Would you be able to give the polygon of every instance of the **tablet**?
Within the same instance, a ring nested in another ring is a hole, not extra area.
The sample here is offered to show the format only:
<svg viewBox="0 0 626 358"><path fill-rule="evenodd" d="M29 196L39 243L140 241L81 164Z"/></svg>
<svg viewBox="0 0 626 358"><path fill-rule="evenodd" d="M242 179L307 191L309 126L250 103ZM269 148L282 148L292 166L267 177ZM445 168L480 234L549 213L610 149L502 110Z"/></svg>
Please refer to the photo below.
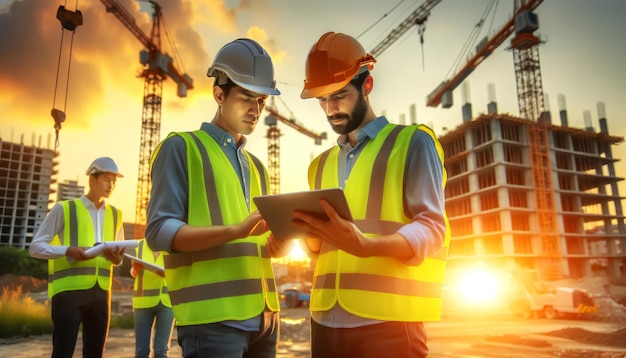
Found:
<svg viewBox="0 0 626 358"><path fill-rule="evenodd" d="M341 188L333 188L329 189L325 189L278 194L254 197L253 199L258 209L263 217L266 221L275 238L279 240L284 240L302 237L306 233L301 229L291 225L293 217L292 213L297 210L319 217L321 219L327 218L325 213L319 202L321 198L327 200L335 209L341 217L348 220L352 220L352 216L350 212L348 204L343 191Z"/></svg>

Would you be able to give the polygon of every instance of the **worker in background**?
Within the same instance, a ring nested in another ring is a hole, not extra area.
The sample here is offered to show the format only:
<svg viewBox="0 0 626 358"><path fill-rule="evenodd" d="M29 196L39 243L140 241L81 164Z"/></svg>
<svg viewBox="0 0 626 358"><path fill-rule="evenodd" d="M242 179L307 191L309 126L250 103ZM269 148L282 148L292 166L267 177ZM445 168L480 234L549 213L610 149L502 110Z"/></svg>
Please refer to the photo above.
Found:
<svg viewBox="0 0 626 358"><path fill-rule="evenodd" d="M151 268L133 259L131 266L131 275L134 279L134 284L132 304L133 310L135 338L135 358L163 358L169 356L170 342L174 324L174 316L163 271L156 269L156 266L163 268L163 254L159 252L152 252L144 239L140 239L134 256L155 266ZM152 356L151 353L151 341L152 343Z"/></svg>
<svg viewBox="0 0 626 358"><path fill-rule="evenodd" d="M311 189L340 187L344 189L354 222L343 219L325 200L320 201L330 220L325 221L301 212L294 212L294 224L308 232L304 248L316 261L310 304L311 316L311 342L313 358L351 357L380 357L382 351L388 357L425 357L428 353L426 333L422 322L440 320L443 282L449 238L449 233L444 206L444 189L446 178L442 148L432 130L422 125L405 126L392 124L383 116L377 116L369 103L375 83L370 71L376 61L356 39L345 34L330 32L320 37L312 47L306 60L303 99L316 98L330 126L339 135L337 144L313 160L310 165L308 175Z"/></svg>
<svg viewBox="0 0 626 358"><path fill-rule="evenodd" d="M176 321L179 344L185 357L275 357L277 348L279 325L279 302L271 259L288 253L290 241L278 242L265 235L269 228L250 198L269 193L268 171L259 160L245 149L247 140L245 136L251 134L256 126L269 96L281 94L275 85L273 63L266 50L253 40L243 38L229 43L220 49L208 71L208 77L214 77L213 96L218 108L211 122L204 122L196 131L172 133L158 145L153 155L151 168L152 194L148 205L146 239L151 250L168 252L164 257L165 272Z"/></svg>
<svg viewBox="0 0 626 358"><path fill-rule="evenodd" d="M109 330L113 265L118 266L123 262L124 248L105 247L100 255L94 258L85 253L86 249L101 243L125 240L123 228L122 212L105 201L114 191L118 177L122 177L115 162L109 157L96 158L89 166L86 173L89 177L89 192L77 199L57 202L50 211L35 234L29 249L30 255L36 258L48 259L48 293L51 300L51 315L53 323L53 358L62 357L71 358L74 354L79 328L83 324L83 357L102 357Z"/></svg>

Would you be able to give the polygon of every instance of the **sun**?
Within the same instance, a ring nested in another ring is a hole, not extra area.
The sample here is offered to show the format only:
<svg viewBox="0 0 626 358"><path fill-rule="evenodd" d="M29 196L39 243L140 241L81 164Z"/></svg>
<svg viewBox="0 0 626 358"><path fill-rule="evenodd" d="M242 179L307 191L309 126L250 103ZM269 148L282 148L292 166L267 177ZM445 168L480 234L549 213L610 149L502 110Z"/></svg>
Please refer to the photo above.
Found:
<svg viewBox="0 0 626 358"><path fill-rule="evenodd" d="M277 263L289 265L290 264L299 264L304 265L309 264L311 260L303 250L301 246L300 239L296 239L289 254L279 258L276 258L275 261Z"/></svg>
<svg viewBox="0 0 626 358"><path fill-rule="evenodd" d="M294 244L292 249L291 251L288 255L289 260L292 262L307 262L311 260L309 258L303 250L300 245L300 241L298 238L298 241Z"/></svg>

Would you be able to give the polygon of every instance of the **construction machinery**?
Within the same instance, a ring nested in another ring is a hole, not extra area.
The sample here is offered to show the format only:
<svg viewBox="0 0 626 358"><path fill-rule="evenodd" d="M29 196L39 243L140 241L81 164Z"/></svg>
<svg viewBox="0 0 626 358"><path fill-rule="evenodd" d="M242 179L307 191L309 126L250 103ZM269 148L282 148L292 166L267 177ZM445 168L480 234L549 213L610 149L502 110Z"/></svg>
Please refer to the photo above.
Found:
<svg viewBox="0 0 626 358"><path fill-rule="evenodd" d="M543 317L550 319L561 318L569 318L584 317L598 312L598 305L594 301L588 291L580 288L575 288L558 286L554 288L544 285L539 284L532 278L530 273L520 268L517 268L511 271L511 287L509 307L516 315L526 318Z"/></svg>
<svg viewBox="0 0 626 358"><path fill-rule="evenodd" d="M275 104L275 97L271 97L271 103L264 108L269 114L265 119L265 124L269 126L267 133L268 143L268 166L270 190L270 194L276 194L280 192L280 140L281 132L278 126L278 121L283 123L303 134L314 139L314 144L321 145L323 139L327 139L327 132L317 133L306 128L296 121L293 115L288 119L279 113Z"/></svg>
<svg viewBox="0 0 626 358"><path fill-rule="evenodd" d="M136 213L134 238L144 238L145 225L147 221L146 212L151 189L150 174L150 157L160 140L162 93L163 81L167 78L174 80L177 85L177 93L179 97L186 97L188 90L193 89L193 79L181 70L174 62L174 58L166 53L162 52L161 41L162 14L161 7L156 1L149 1L153 8L151 32L149 36L137 25L132 15L115 0L100 0L106 6L106 11L112 14L139 40L144 47L140 52L140 62L144 67L140 75L144 80L144 91L142 121L140 145L139 164L136 204Z"/></svg>
<svg viewBox="0 0 626 358"><path fill-rule="evenodd" d="M286 307L291 308L296 308L302 306L305 302L307 305L310 301L311 291L311 285L312 284L308 283L301 288L295 287L284 290L282 294L284 302Z"/></svg>

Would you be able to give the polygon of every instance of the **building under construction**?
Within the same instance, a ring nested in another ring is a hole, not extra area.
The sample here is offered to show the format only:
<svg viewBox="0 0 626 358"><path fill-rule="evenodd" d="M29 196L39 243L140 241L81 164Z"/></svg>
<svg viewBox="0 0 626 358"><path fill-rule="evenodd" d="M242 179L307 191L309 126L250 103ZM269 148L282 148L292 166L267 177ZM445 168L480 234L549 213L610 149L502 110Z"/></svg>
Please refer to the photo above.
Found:
<svg viewBox="0 0 626 358"><path fill-rule="evenodd" d="M22 137L20 143L9 142L0 137L0 246L12 246L24 249L28 247L35 233L48 213L48 208L51 201L52 185L56 183L56 172L58 152L38 145L25 145Z"/></svg>
<svg viewBox="0 0 626 358"><path fill-rule="evenodd" d="M618 184L623 178L616 175L614 165L619 159L613 157L611 147L622 142L624 138L610 135L603 107L599 105L599 131L595 131L590 124L582 130L568 126L566 110L560 112L561 125L552 124L550 113L546 113L549 171L545 182L550 203L554 232L546 232L536 195L538 188L534 176L538 175L533 159L532 131L539 123L492 111L472 119L465 115L463 123L439 138L444 149L448 180L446 190L446 207L452 234L449 256L449 268L479 264L499 269L516 266L540 272L543 279L578 278L592 274L605 274L610 278L626 277L626 232ZM544 270L546 258L555 261L556 271L550 273Z"/></svg>

